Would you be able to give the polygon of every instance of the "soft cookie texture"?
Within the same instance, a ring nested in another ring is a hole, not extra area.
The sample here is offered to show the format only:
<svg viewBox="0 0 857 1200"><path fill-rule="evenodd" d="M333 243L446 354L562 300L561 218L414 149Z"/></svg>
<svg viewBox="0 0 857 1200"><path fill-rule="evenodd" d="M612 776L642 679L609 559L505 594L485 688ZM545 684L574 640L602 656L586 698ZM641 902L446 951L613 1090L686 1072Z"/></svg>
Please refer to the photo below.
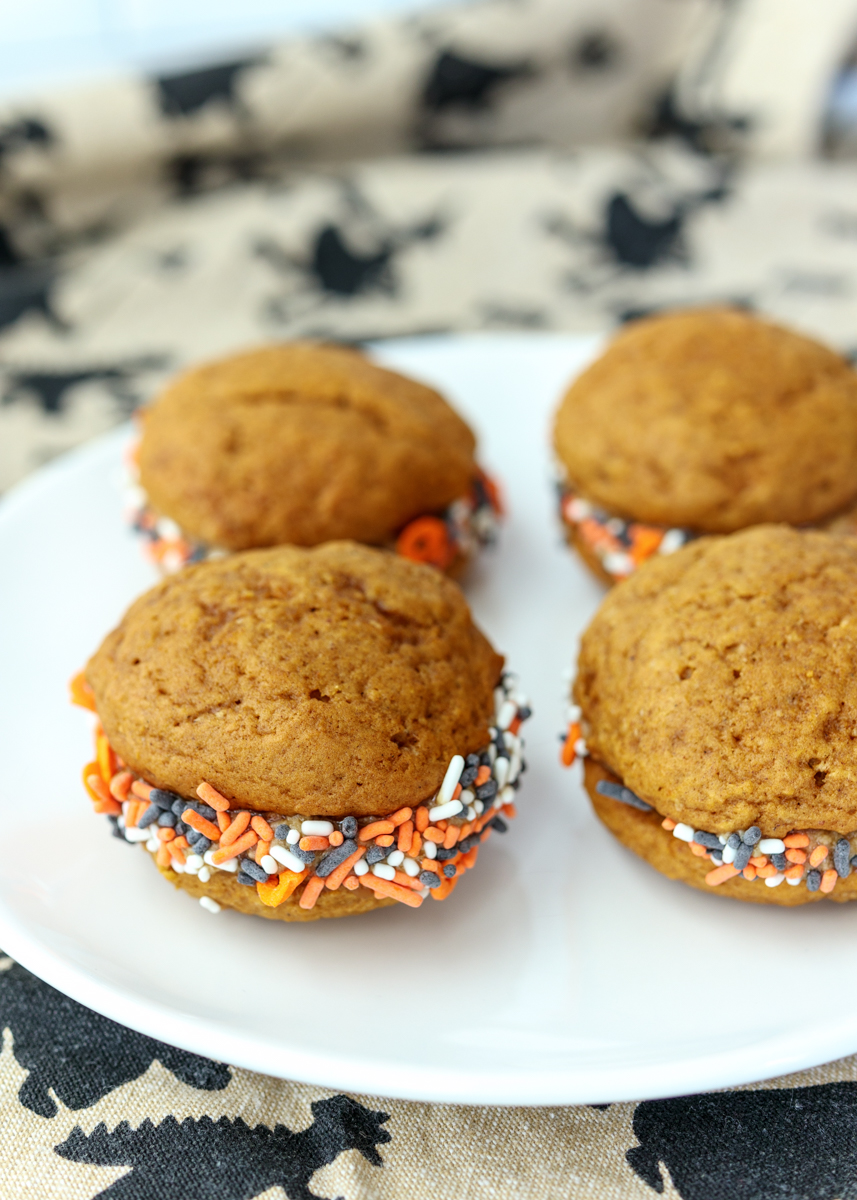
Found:
<svg viewBox="0 0 857 1200"><path fill-rule="evenodd" d="M288 543L307 546L344 538L377 545L389 543L401 527L418 515L439 511L467 493L475 473L473 433L435 390L376 365L357 351L335 345L296 342L264 347L192 369L173 382L145 413L139 456L140 482L155 510L173 519L193 540L232 551Z"/></svg>
<svg viewBox="0 0 857 1200"><path fill-rule="evenodd" d="M722 538L699 539L671 556L654 558L608 595L582 639L574 695L582 710L589 754L662 815L716 834L758 825L766 836L781 837L793 830L820 829L847 834L857 830L857 539L766 525Z"/></svg>
<svg viewBox="0 0 857 1200"><path fill-rule="evenodd" d="M383 815L426 800L438 789L452 755L478 751L488 742L502 660L474 624L460 589L432 568L354 543L330 543L314 549L291 547L252 551L191 567L167 579L137 600L87 665L86 673L107 738L131 770L153 784L190 798L204 779L240 807L291 815Z"/></svg>
<svg viewBox="0 0 857 1200"><path fill-rule="evenodd" d="M647 523L721 534L762 522L813 523L828 517L849 505L857 495L857 374L844 359L820 343L742 311L726 309L690 309L631 323L569 388L556 417L555 449L578 493L613 513Z"/></svg>

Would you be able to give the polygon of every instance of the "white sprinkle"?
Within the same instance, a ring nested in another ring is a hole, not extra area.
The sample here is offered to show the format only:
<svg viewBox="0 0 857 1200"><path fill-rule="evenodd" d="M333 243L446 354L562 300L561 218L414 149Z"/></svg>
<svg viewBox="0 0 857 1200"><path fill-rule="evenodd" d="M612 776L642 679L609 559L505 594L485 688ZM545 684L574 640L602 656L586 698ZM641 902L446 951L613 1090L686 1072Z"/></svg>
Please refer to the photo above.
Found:
<svg viewBox="0 0 857 1200"><path fill-rule="evenodd" d="M125 840L130 843L137 843L149 841L151 836L149 829L140 829L135 827L125 829L124 834Z"/></svg>
<svg viewBox="0 0 857 1200"><path fill-rule="evenodd" d="M448 803L444 803L428 810L428 816L430 821L434 822L457 815L463 810L463 806L460 800L455 800Z"/></svg>
<svg viewBox="0 0 857 1200"><path fill-rule="evenodd" d="M410 857L406 857L403 859L402 868L404 873L411 877L416 877L420 872L420 867L418 861Z"/></svg>
<svg viewBox="0 0 857 1200"><path fill-rule="evenodd" d="M177 874L181 874L185 873L186 869L184 865L174 857L169 864L171 869Z"/></svg>
<svg viewBox="0 0 857 1200"><path fill-rule="evenodd" d="M729 864L733 863L736 855L736 850L730 846L726 845L723 849L722 854L722 864Z"/></svg>
<svg viewBox="0 0 857 1200"><path fill-rule="evenodd" d="M474 805L468 806L466 811L467 819L471 821L475 819L477 815L476 810Z"/></svg>
<svg viewBox="0 0 857 1200"><path fill-rule="evenodd" d="M270 850L270 856L293 872L299 873L303 871L306 864L288 849L281 846L272 846Z"/></svg>
<svg viewBox="0 0 857 1200"><path fill-rule="evenodd" d="M430 859L435 859L436 857L437 849L436 844L430 841L426 841L423 846L423 852L425 856Z"/></svg>
<svg viewBox="0 0 857 1200"><path fill-rule="evenodd" d="M604 556L603 563L604 567L608 574L616 576L624 577L633 573L634 567L633 561L628 554L617 552L610 552Z"/></svg>
<svg viewBox="0 0 857 1200"><path fill-rule="evenodd" d="M204 865L204 861L201 855L191 853L193 854L186 855L186 866L198 872Z"/></svg>
<svg viewBox="0 0 857 1200"><path fill-rule="evenodd" d="M214 862L212 856L215 851L209 850L204 854L203 859L204 863L211 867L215 867L218 869L233 872L237 871L237 859L232 859L220 864Z"/></svg>
<svg viewBox="0 0 857 1200"><path fill-rule="evenodd" d="M801 877L795 878L790 876L786 876L786 881L789 885L793 886L797 886L805 881Z"/></svg>
<svg viewBox="0 0 857 1200"><path fill-rule="evenodd" d="M477 815L482 815L484 808L484 803L480 800L475 800L472 807L473 807Z"/></svg>
<svg viewBox="0 0 857 1200"><path fill-rule="evenodd" d="M292 828L287 835L286 839L287 845L294 845L298 843L300 839L300 832Z"/></svg>
<svg viewBox="0 0 857 1200"><path fill-rule="evenodd" d="M570 723L579 723L582 717L582 710L577 704L570 704L567 713L567 718Z"/></svg>
<svg viewBox="0 0 857 1200"><path fill-rule="evenodd" d="M504 757L496 758L493 768L493 775L500 789L506 784L511 765L510 760ZM464 801L464 793L462 793L462 802L469 803Z"/></svg>
<svg viewBox="0 0 857 1200"><path fill-rule="evenodd" d="M200 897L199 903L205 910L213 914L218 914L221 910L221 906L213 899L207 896Z"/></svg>
<svg viewBox="0 0 857 1200"><path fill-rule="evenodd" d="M475 803L475 793L469 788L463 790L459 798L463 806L467 807Z"/></svg>
<svg viewBox="0 0 857 1200"><path fill-rule="evenodd" d="M183 560L182 556L177 550L169 549L162 556L160 562L164 571L169 574L178 572L183 565Z"/></svg>
<svg viewBox="0 0 857 1200"><path fill-rule="evenodd" d="M505 701L498 714L497 720L497 724L500 729L505 731L511 724L517 714L517 706L511 700Z"/></svg>
<svg viewBox="0 0 857 1200"><path fill-rule="evenodd" d="M188 875L196 877L199 873L199 869L195 867L189 866L186 862L184 870Z"/></svg>
<svg viewBox="0 0 857 1200"><path fill-rule="evenodd" d="M505 690L500 685L494 689L495 713L499 714L507 698Z"/></svg>
<svg viewBox="0 0 857 1200"><path fill-rule="evenodd" d="M574 749L575 755L579 758L583 758L588 756L588 750L585 739L581 738L575 742Z"/></svg>
<svg viewBox="0 0 857 1200"><path fill-rule="evenodd" d="M722 835L717 835L721 845L726 845L729 835L725 834L720 834Z"/></svg>
<svg viewBox="0 0 857 1200"><path fill-rule="evenodd" d="M691 826L685 823L678 823L673 830L673 836L681 840L689 843L693 841L694 830Z"/></svg>
<svg viewBox="0 0 857 1200"><path fill-rule="evenodd" d="M329 836L334 830L334 826L330 821L320 820L307 820L302 822L301 827L301 834L304 836Z"/></svg>
<svg viewBox="0 0 857 1200"><path fill-rule="evenodd" d="M772 888L779 886L785 878L784 874L779 873L771 877L765 879L765 885Z"/></svg>
<svg viewBox="0 0 857 1200"><path fill-rule="evenodd" d="M404 860L405 855L402 851L395 849L388 855L386 860L389 865L394 868L400 866Z"/></svg>
<svg viewBox="0 0 857 1200"><path fill-rule="evenodd" d="M492 768L497 756L497 749L495 743L491 742L487 748L486 752L489 760L489 764Z"/></svg>
<svg viewBox="0 0 857 1200"><path fill-rule="evenodd" d="M464 758L460 755L454 755L449 764L437 797L438 805L443 806L450 802L455 789L459 782L461 774L464 768Z"/></svg>
<svg viewBox="0 0 857 1200"><path fill-rule="evenodd" d="M519 710L521 709L530 707L530 701L527 695L518 691L515 691L510 698L511 698Z"/></svg>
<svg viewBox="0 0 857 1200"><path fill-rule="evenodd" d="M786 849L785 844L782 840L775 838L763 838L758 844L755 851L760 854L766 854L783 853Z"/></svg>
<svg viewBox="0 0 857 1200"><path fill-rule="evenodd" d="M514 734L507 730L504 734L503 737L506 748L513 753L520 753L521 744L521 740L518 735Z"/></svg>
<svg viewBox="0 0 857 1200"><path fill-rule="evenodd" d="M269 875L278 873L278 863L270 854L262 855L261 861L258 863Z"/></svg>
<svg viewBox="0 0 857 1200"><path fill-rule="evenodd" d="M418 894L424 899L429 896L430 892L428 888L422 888Z"/></svg>
<svg viewBox="0 0 857 1200"><path fill-rule="evenodd" d="M489 726L489 740L493 741L496 738L499 731L495 726Z"/></svg>
<svg viewBox="0 0 857 1200"><path fill-rule="evenodd" d="M211 878L211 871L209 867L204 866L199 870L198 877L199 881L205 883L209 882Z"/></svg>
<svg viewBox="0 0 857 1200"><path fill-rule="evenodd" d="M592 512L592 507L589 502L579 497L575 497L566 504L566 512L572 522L579 522L589 517Z"/></svg>
<svg viewBox="0 0 857 1200"><path fill-rule="evenodd" d="M169 541L174 541L179 540L182 536L182 531L176 522L169 518L165 517L160 517L156 524L156 531L159 537Z"/></svg>
<svg viewBox="0 0 857 1200"><path fill-rule="evenodd" d="M379 862L371 868L373 874L388 881L393 881L395 878L395 872L394 868L385 864Z"/></svg>
<svg viewBox="0 0 857 1200"><path fill-rule="evenodd" d="M359 859L352 868L355 875L359 877L368 873L369 867L365 860L366 859Z"/></svg>
<svg viewBox="0 0 857 1200"><path fill-rule="evenodd" d="M159 850L161 843L157 837L153 836L146 843L146 848L150 853L155 853Z"/></svg>
<svg viewBox="0 0 857 1200"><path fill-rule="evenodd" d="M667 530L663 537L658 549L658 553L666 555L671 554L682 547L685 542L685 533L680 529L675 528Z"/></svg>

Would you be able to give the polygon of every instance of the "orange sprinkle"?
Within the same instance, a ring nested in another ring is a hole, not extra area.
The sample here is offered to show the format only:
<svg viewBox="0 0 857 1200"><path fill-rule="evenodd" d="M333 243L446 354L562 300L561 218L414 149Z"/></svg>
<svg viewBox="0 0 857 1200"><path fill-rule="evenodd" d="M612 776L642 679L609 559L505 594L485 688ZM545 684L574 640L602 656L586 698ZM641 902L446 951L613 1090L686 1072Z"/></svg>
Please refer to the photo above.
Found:
<svg viewBox="0 0 857 1200"><path fill-rule="evenodd" d="M221 833L217 826L191 809L185 809L182 815L182 821L190 826L206 837L213 841L218 841Z"/></svg>
<svg viewBox="0 0 857 1200"><path fill-rule="evenodd" d="M432 899L439 901L446 899L456 887L460 877L457 875L456 877L444 880L440 887L435 889L430 892Z"/></svg>
<svg viewBox="0 0 857 1200"><path fill-rule="evenodd" d="M391 820L380 820L372 823L365 826L360 830L358 835L359 841L364 842L368 841L379 835L389 834L393 832L395 826Z"/></svg>
<svg viewBox="0 0 857 1200"><path fill-rule="evenodd" d="M423 836L426 841L431 842L437 845L442 845L444 840L444 833L435 828L430 828L425 830Z"/></svg>
<svg viewBox="0 0 857 1200"><path fill-rule="evenodd" d="M408 888L412 890L421 891L423 886L415 879L407 875L399 870L395 870L394 882L400 886Z"/></svg>
<svg viewBox="0 0 857 1200"><path fill-rule="evenodd" d="M183 849L189 849L189 843L187 837L182 835L174 839L170 844L171 847L177 847Z"/></svg>
<svg viewBox="0 0 857 1200"><path fill-rule="evenodd" d="M757 869L757 877L764 879L770 878L778 873L777 869L774 865L771 864Z"/></svg>
<svg viewBox="0 0 857 1200"><path fill-rule="evenodd" d="M470 869L475 866L475 865L479 851L479 846L474 846L459 860L465 869Z"/></svg>
<svg viewBox="0 0 857 1200"><path fill-rule="evenodd" d="M150 794L152 790L151 786L143 781L138 779L132 783L130 790L136 796L147 801L150 799Z"/></svg>
<svg viewBox="0 0 857 1200"><path fill-rule="evenodd" d="M743 869L742 873L745 880L751 881L755 879L757 875L756 868L749 865Z"/></svg>
<svg viewBox="0 0 857 1200"><path fill-rule="evenodd" d="M422 897L409 889L400 886L369 873L360 877L361 885L368 887L381 896L394 899L411 907L420 907L422 903Z"/></svg>
<svg viewBox="0 0 857 1200"><path fill-rule="evenodd" d="M448 826L448 822L446 820L442 820L435 823L435 828L439 830L445 834L445 832Z"/></svg>
<svg viewBox="0 0 857 1200"><path fill-rule="evenodd" d="M242 811L237 814L230 824L227 829L223 830L220 835L220 841L222 846L229 846L247 830L250 823L250 813L246 811ZM253 845L259 836L254 833Z"/></svg>
<svg viewBox="0 0 857 1200"><path fill-rule="evenodd" d="M256 886L259 897L263 904L270 907L276 907L287 899L307 876L307 868L303 871L298 873L286 870L282 871L276 878L265 882L257 882Z"/></svg>
<svg viewBox="0 0 857 1200"><path fill-rule="evenodd" d="M139 820L148 807L148 804L143 801L129 801L125 817L125 824L126 828L136 828Z"/></svg>
<svg viewBox="0 0 857 1200"><path fill-rule="evenodd" d="M784 843L787 848L794 848L801 849L806 848L809 844L809 837L804 833L794 833L783 839Z"/></svg>
<svg viewBox="0 0 857 1200"><path fill-rule="evenodd" d="M336 890L346 879L349 875L354 865L366 852L366 847L360 847L333 871L325 880L325 886L330 890Z"/></svg>
<svg viewBox="0 0 857 1200"><path fill-rule="evenodd" d="M392 846L394 843L395 839L392 834L385 834L375 838L375 844L385 848Z"/></svg>
<svg viewBox="0 0 857 1200"><path fill-rule="evenodd" d="M456 550L444 521L437 517L427 515L418 517L405 526L396 540L396 551L400 556L413 561L431 564L445 571L452 563L456 556Z"/></svg>
<svg viewBox="0 0 857 1200"><path fill-rule="evenodd" d="M476 778L472 787L478 787L487 782L491 775L491 768L486 765L481 765L478 770Z"/></svg>
<svg viewBox="0 0 857 1200"><path fill-rule="evenodd" d="M271 842L274 838L274 832L269 823L260 815L256 814L251 818L250 823L251 828L255 831L261 840Z"/></svg>
<svg viewBox="0 0 857 1200"><path fill-rule="evenodd" d="M332 847L336 847L343 844L344 836L340 830L334 830L329 836L329 842Z"/></svg>
<svg viewBox="0 0 857 1200"><path fill-rule="evenodd" d="M416 828L418 832L423 833L428 826L429 822L428 810L426 806L421 806L416 809L414 819Z"/></svg>
<svg viewBox="0 0 857 1200"><path fill-rule="evenodd" d="M826 893L830 893L834 889L838 876L835 869L828 869L823 872L819 890Z"/></svg>
<svg viewBox="0 0 857 1200"><path fill-rule="evenodd" d="M96 708L92 689L85 678L84 672L82 671L76 674L69 683L71 702L95 713Z"/></svg>
<svg viewBox="0 0 857 1200"><path fill-rule="evenodd" d="M676 823L672 818L666 817L661 821L662 828L668 831L672 831L676 827Z"/></svg>
<svg viewBox="0 0 857 1200"><path fill-rule="evenodd" d="M207 782L202 782L197 789L197 796L218 812L224 812L230 808L230 802Z"/></svg>
<svg viewBox="0 0 857 1200"><path fill-rule="evenodd" d="M114 805L117 803L110 793L108 788L100 774L96 772L92 772L83 778L92 797L100 802Z"/></svg>
<svg viewBox="0 0 857 1200"><path fill-rule="evenodd" d="M421 869L431 871L441 877L441 864L437 863L436 860L425 859L420 863Z"/></svg>
<svg viewBox="0 0 857 1200"><path fill-rule="evenodd" d="M517 811L514 803L508 803L501 806L501 811L511 819L517 818Z"/></svg>
<svg viewBox="0 0 857 1200"><path fill-rule="evenodd" d="M705 879L706 884L713 887L720 885L723 882L734 877L740 873L732 864L724 864L707 873Z"/></svg>
<svg viewBox="0 0 857 1200"><path fill-rule="evenodd" d="M166 844L162 844L158 850L156 856L156 862L159 867L169 867L172 860L168 850Z"/></svg>
<svg viewBox="0 0 857 1200"><path fill-rule="evenodd" d="M805 863L807 856L803 850L799 849L789 849L785 851L785 856L788 861L795 864L801 864Z"/></svg>
<svg viewBox="0 0 857 1200"><path fill-rule="evenodd" d="M459 829L455 826L450 824L447 829L444 837L443 846L446 849L450 849L456 845L459 837Z"/></svg>
<svg viewBox="0 0 857 1200"><path fill-rule="evenodd" d="M360 885L359 878L353 875L349 875L343 882L342 886L351 891L358 889Z"/></svg>
<svg viewBox="0 0 857 1200"><path fill-rule="evenodd" d="M415 831L413 834L409 852L410 857L417 858L419 855L422 848L422 838L419 832Z"/></svg>
<svg viewBox="0 0 857 1200"><path fill-rule="evenodd" d="M325 885L325 880L319 876L314 876L309 879L304 888L299 901L299 906L306 910L312 909Z"/></svg>
<svg viewBox="0 0 857 1200"><path fill-rule="evenodd" d="M766 855L760 855L749 858L749 864L758 869L769 866L768 859Z"/></svg>
<svg viewBox="0 0 857 1200"><path fill-rule="evenodd" d="M516 736L523 722L520 716L516 715L513 719L508 728L508 731L512 734Z"/></svg>
<svg viewBox="0 0 857 1200"><path fill-rule="evenodd" d="M801 879L803 875L803 865L798 864L786 869L784 874L787 879Z"/></svg>
<svg viewBox="0 0 857 1200"><path fill-rule="evenodd" d="M691 851L696 857L707 858L709 852L705 846L695 843L690 843L690 847Z"/></svg>
<svg viewBox="0 0 857 1200"><path fill-rule="evenodd" d="M212 854L212 861L217 865L238 856L256 844L258 838L254 831L249 830L228 846L223 846Z"/></svg>
<svg viewBox="0 0 857 1200"><path fill-rule="evenodd" d="M260 841L256 844L255 851L255 860L257 864L261 865L261 859L270 852L271 841Z"/></svg>
<svg viewBox="0 0 857 1200"><path fill-rule="evenodd" d="M398 826L397 845L397 849L406 854L410 853L409 852L414 832L413 820L407 820Z"/></svg>
<svg viewBox="0 0 857 1200"><path fill-rule="evenodd" d="M168 827L160 827L157 832L157 838L163 843L174 840L176 836L175 829Z"/></svg>
<svg viewBox="0 0 857 1200"><path fill-rule="evenodd" d="M560 760L563 766L570 767L574 762L576 757L575 746L582 735L582 731L579 723L571 723L561 749Z"/></svg>
<svg viewBox="0 0 857 1200"><path fill-rule="evenodd" d="M232 821L227 812L221 811L217 811L217 822L220 832L226 831Z"/></svg>
<svg viewBox="0 0 857 1200"><path fill-rule="evenodd" d="M116 756L106 737L102 732L96 736L96 757L101 775L106 784L109 784L117 769Z"/></svg>
<svg viewBox="0 0 857 1200"><path fill-rule="evenodd" d="M394 826L398 827L412 818L413 814L413 809L409 807L404 807L387 818Z"/></svg>
<svg viewBox="0 0 857 1200"><path fill-rule="evenodd" d="M178 839L165 844L168 851L172 859L176 859L181 865L185 865L186 861L184 849L177 844Z"/></svg>
<svg viewBox="0 0 857 1200"><path fill-rule="evenodd" d="M110 781L109 789L112 796L121 803L127 799L133 781L133 777L129 771L116 772Z"/></svg>
<svg viewBox="0 0 857 1200"><path fill-rule="evenodd" d="M809 857L809 865L814 868L824 861L828 854L828 847L820 844L814 848Z"/></svg>
<svg viewBox="0 0 857 1200"><path fill-rule="evenodd" d="M328 849L330 845L329 840L326 836L311 835L302 837L299 842L299 849L306 851L319 851Z"/></svg>

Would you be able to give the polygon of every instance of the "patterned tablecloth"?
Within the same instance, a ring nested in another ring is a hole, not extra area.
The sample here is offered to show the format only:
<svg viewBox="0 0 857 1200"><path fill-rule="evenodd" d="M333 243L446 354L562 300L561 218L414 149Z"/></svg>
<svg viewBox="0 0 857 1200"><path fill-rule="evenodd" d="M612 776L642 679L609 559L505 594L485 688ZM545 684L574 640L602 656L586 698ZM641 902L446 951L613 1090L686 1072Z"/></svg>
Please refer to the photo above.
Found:
<svg viewBox="0 0 857 1200"><path fill-rule="evenodd" d="M823 141L823 93L857 13L854 0L826 0L825 17L805 0L777 0L790 17L770 33L771 0L605 0L598 6L538 0L496 1L291 44L228 63L154 78L103 82L72 95L36 97L0 113L0 487L7 487L55 455L123 419L181 364L250 342L299 334L356 340L434 331L480 329L598 329L661 306L720 300L753 306L857 353L857 167L799 157ZM687 1200L824 1200L857 1195L857 1058L735 1091L663 1101L549 1109L472 1108L391 1101L274 1080L188 1054L122 1028L60 995L7 958L0 958L0 1197L69 1200L248 1200L252 1197L497 1198L680 1196ZM759 70L759 45L776 46L778 70Z"/></svg>

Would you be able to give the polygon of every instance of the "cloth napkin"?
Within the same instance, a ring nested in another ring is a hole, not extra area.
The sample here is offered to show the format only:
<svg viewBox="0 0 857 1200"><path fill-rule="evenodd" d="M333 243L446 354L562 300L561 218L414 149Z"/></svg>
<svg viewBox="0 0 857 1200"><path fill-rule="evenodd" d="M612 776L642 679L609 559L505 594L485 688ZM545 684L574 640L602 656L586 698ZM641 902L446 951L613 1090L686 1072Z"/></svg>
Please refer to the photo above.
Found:
<svg viewBox="0 0 857 1200"><path fill-rule="evenodd" d="M0 114L0 488L6 488L49 459L125 418L181 365L254 342L297 335L362 341L406 334L484 329L597 330L666 306L723 301L755 307L857 355L857 167L801 157L823 141L824 96L857 15L852 0L776 0L790 18L776 27L776 70L760 50L770 29L771 0L603 0L596 6L547 0L494 0L275 47L231 62L150 78L104 80L74 93L23 99ZM320 1197L419 1199L676 1196L689 1200L818 1200L857 1195L857 1057L747 1088L672 1100L542 1109L413 1104L276 1080L186 1053L121 1027L62 996L8 958L0 958L0 1197L61 1200L237 1200Z"/></svg>

